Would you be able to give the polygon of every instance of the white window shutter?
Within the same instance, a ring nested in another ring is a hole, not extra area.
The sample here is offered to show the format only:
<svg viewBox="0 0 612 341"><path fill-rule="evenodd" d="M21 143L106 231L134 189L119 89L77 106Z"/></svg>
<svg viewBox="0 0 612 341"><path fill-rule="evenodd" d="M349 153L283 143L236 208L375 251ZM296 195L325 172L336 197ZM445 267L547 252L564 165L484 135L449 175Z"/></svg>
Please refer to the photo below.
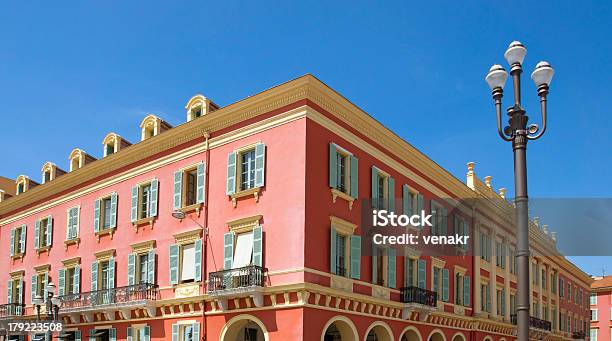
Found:
<svg viewBox="0 0 612 341"><path fill-rule="evenodd" d="M263 234L262 225L259 225L253 229L253 247L252 264L258 266L263 266Z"/></svg>
<svg viewBox="0 0 612 341"><path fill-rule="evenodd" d="M52 216L48 216L47 219L47 227L46 244L47 246L51 246L52 245L53 235L53 220Z"/></svg>
<svg viewBox="0 0 612 341"><path fill-rule="evenodd" d="M179 247L176 243L169 246L169 274L170 284L178 284L179 272Z"/></svg>
<svg viewBox="0 0 612 341"><path fill-rule="evenodd" d="M155 283L155 278L156 258L155 260L156 255L155 250L149 250L148 253L147 275L147 281L150 285Z"/></svg>
<svg viewBox="0 0 612 341"><path fill-rule="evenodd" d="M336 146L334 143L330 143L329 146L329 187L332 188L337 188L337 180L338 182L337 176L338 172L337 169L337 151Z"/></svg>
<svg viewBox="0 0 612 341"><path fill-rule="evenodd" d="M135 283L135 275L136 269L135 271L136 261L136 253L130 253L128 254L127 263L128 282L128 286L134 285Z"/></svg>
<svg viewBox="0 0 612 341"><path fill-rule="evenodd" d="M58 271L58 296L61 296L65 295L65 290L66 284L65 279L65 270L64 268L60 268Z"/></svg>
<svg viewBox="0 0 612 341"><path fill-rule="evenodd" d="M195 265L194 274L194 281L199 283L202 279L202 239L197 239L194 244L195 252L195 258L194 267Z"/></svg>
<svg viewBox="0 0 612 341"><path fill-rule="evenodd" d="M73 288L74 292L72 293L75 294L80 293L80 285L81 269L79 265L76 265L74 269Z"/></svg>
<svg viewBox="0 0 612 341"><path fill-rule="evenodd" d="M35 228L34 243L35 249L39 249L40 247L40 220L36 220L35 223Z"/></svg>
<svg viewBox="0 0 612 341"><path fill-rule="evenodd" d="M16 231L15 229L11 229L10 232L10 256L14 256L15 254L15 235Z"/></svg>

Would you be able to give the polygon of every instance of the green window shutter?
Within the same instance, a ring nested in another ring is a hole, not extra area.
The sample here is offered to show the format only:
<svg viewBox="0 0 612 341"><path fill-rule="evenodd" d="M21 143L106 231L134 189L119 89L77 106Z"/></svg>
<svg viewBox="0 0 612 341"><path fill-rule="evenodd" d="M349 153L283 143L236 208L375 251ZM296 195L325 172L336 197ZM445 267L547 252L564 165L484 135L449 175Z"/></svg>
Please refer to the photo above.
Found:
<svg viewBox="0 0 612 341"><path fill-rule="evenodd" d="M74 270L73 287L74 293L80 293L80 278L81 270L79 265L77 265Z"/></svg>
<svg viewBox="0 0 612 341"><path fill-rule="evenodd" d="M501 294L501 309L502 315L505 315L506 306L505 297L505 289L502 289Z"/></svg>
<svg viewBox="0 0 612 341"><path fill-rule="evenodd" d="M361 236L352 235L350 241L350 274L351 278L356 279L360 279L360 275L361 253Z"/></svg>
<svg viewBox="0 0 612 341"><path fill-rule="evenodd" d="M449 270L447 269L442 269L442 300L446 302L450 301L449 300Z"/></svg>
<svg viewBox="0 0 612 341"><path fill-rule="evenodd" d="M139 187L138 185L134 185L131 190L131 221L134 222L138 220L138 203Z"/></svg>
<svg viewBox="0 0 612 341"><path fill-rule="evenodd" d="M199 239L194 242L195 249L195 266L194 277L194 281L198 282L202 280L202 241L203 240Z"/></svg>
<svg viewBox="0 0 612 341"><path fill-rule="evenodd" d="M158 179L153 179L151 183L151 188L149 204L148 210L149 212L148 216L151 217L156 217L158 211L159 183Z"/></svg>
<svg viewBox="0 0 612 341"><path fill-rule="evenodd" d="M31 278L31 303L34 303L34 300L36 296L37 288L37 275L32 275Z"/></svg>
<svg viewBox="0 0 612 341"><path fill-rule="evenodd" d="M91 291L97 291L98 289L98 263L99 262L95 261L92 263L91 270Z"/></svg>
<svg viewBox="0 0 612 341"><path fill-rule="evenodd" d="M100 199L96 199L94 205L94 232L96 233L100 231L100 217L101 201Z"/></svg>
<svg viewBox="0 0 612 341"><path fill-rule="evenodd" d="M412 213L410 207L411 209L411 197L410 195L409 186L405 184L402 187L402 199L403 197L402 206L402 213L406 215L411 215Z"/></svg>
<svg viewBox="0 0 612 341"><path fill-rule="evenodd" d="M177 324L172 324L172 341L179 341L179 325Z"/></svg>
<svg viewBox="0 0 612 341"><path fill-rule="evenodd" d="M134 253L129 253L128 256L127 264L128 282L129 287L130 285L135 285L135 272L136 254Z"/></svg>
<svg viewBox="0 0 612 341"><path fill-rule="evenodd" d="M59 296L63 296L65 293L66 282L65 281L65 270L66 269L62 268L58 270L58 294Z"/></svg>
<svg viewBox="0 0 612 341"><path fill-rule="evenodd" d="M202 162L197 165L197 176L196 180L197 196L197 203L204 203L205 201L205 176L206 164Z"/></svg>
<svg viewBox="0 0 612 341"><path fill-rule="evenodd" d="M336 274L337 264L336 240L337 239L336 235L336 231L335 227L332 226L330 230L330 273L335 274Z"/></svg>
<svg viewBox="0 0 612 341"><path fill-rule="evenodd" d="M173 209L178 209L182 207L182 184L183 172L184 171L180 170L174 172L174 176L173 197Z"/></svg>
<svg viewBox="0 0 612 341"><path fill-rule="evenodd" d="M179 246L176 244L171 244L169 247L169 272L170 284L178 284L179 272Z"/></svg>
<svg viewBox="0 0 612 341"><path fill-rule="evenodd" d="M234 247L234 234L233 232L229 232L224 234L224 269L227 270L232 268L233 261Z"/></svg>
<svg viewBox="0 0 612 341"><path fill-rule="evenodd" d="M258 143L255 148L255 187L263 187L265 180L265 151L266 149L264 143Z"/></svg>
<svg viewBox="0 0 612 341"><path fill-rule="evenodd" d="M358 158L354 156L350 155L350 193L351 197L356 198L358 198L358 187L359 181L358 168Z"/></svg>
<svg viewBox="0 0 612 341"><path fill-rule="evenodd" d="M11 257L15 255L15 229L11 229L10 232L10 255Z"/></svg>
<svg viewBox="0 0 612 341"><path fill-rule="evenodd" d="M463 293L463 300L464 306L470 306L471 303L470 300L471 295L469 294L471 293L470 286L470 277L468 276L464 276Z"/></svg>
<svg viewBox="0 0 612 341"><path fill-rule="evenodd" d="M26 249L26 241L27 227L25 224L21 226L21 230L20 245L20 249L21 253L24 253Z"/></svg>
<svg viewBox="0 0 612 341"><path fill-rule="evenodd" d="M47 246L51 246L52 245L53 227L53 218L50 216L48 216L47 219L47 227L46 244Z"/></svg>
<svg viewBox="0 0 612 341"><path fill-rule="evenodd" d="M431 230L431 234L434 235L439 235L439 228L437 218L439 214L436 204L435 200L431 199L430 202L430 214L432 215L431 224L432 222Z"/></svg>
<svg viewBox="0 0 612 341"><path fill-rule="evenodd" d="M44 287L44 295L45 301L47 301L48 293L48 291L47 286L49 282L49 278L48 273L45 273L44 276L43 289Z"/></svg>
<svg viewBox="0 0 612 341"><path fill-rule="evenodd" d="M117 193L113 192L111 195L111 199L110 218L110 227L114 229L117 225Z"/></svg>
<svg viewBox="0 0 612 341"><path fill-rule="evenodd" d="M425 289L426 287L426 261L419 258L418 263L418 268L417 277L418 287L421 288Z"/></svg>
<svg viewBox="0 0 612 341"><path fill-rule="evenodd" d="M147 282L151 284L155 284L155 269L156 267L155 250L149 250L148 253L147 274Z"/></svg>
<svg viewBox="0 0 612 341"><path fill-rule="evenodd" d="M200 340L200 324L198 323L194 323L193 326L193 341Z"/></svg>
<svg viewBox="0 0 612 341"><path fill-rule="evenodd" d="M116 329L114 328L109 328L109 341L116 341Z"/></svg>
<svg viewBox="0 0 612 341"><path fill-rule="evenodd" d="M380 206L378 202L378 172L377 168L373 166L371 169L371 188L372 192L371 196L372 200L372 207L375 208L379 208Z"/></svg>
<svg viewBox="0 0 612 341"><path fill-rule="evenodd" d="M73 226L75 221L74 220L74 208L70 208L68 211L67 226L67 240L69 240L73 239Z"/></svg>
<svg viewBox="0 0 612 341"><path fill-rule="evenodd" d="M448 215L447 210L444 206L441 210L441 216L442 214L441 221L441 225L442 223L441 230L441 235L447 236L448 234L448 224L447 217Z"/></svg>
<svg viewBox="0 0 612 341"><path fill-rule="evenodd" d="M90 329L89 332L89 340L92 341L96 341L96 336L94 336L96 332L96 329Z"/></svg>
<svg viewBox="0 0 612 341"><path fill-rule="evenodd" d="M389 206L388 208L390 212L395 212L395 185L394 178L390 177L388 179L388 200Z"/></svg>
<svg viewBox="0 0 612 341"><path fill-rule="evenodd" d="M417 214L419 214L420 215L423 210L423 199L424 201L423 195L419 193L416 197L417 197ZM421 229L425 227L423 226L421 226Z"/></svg>
<svg viewBox="0 0 612 341"><path fill-rule="evenodd" d="M338 171L337 170L337 151L336 146L334 143L330 143L329 146L329 187L332 188L337 188L337 180L338 182L337 175Z"/></svg>
<svg viewBox="0 0 612 341"><path fill-rule="evenodd" d="M253 229L253 253L252 264L259 266L263 266L263 233L262 226L260 225Z"/></svg>
<svg viewBox="0 0 612 341"><path fill-rule="evenodd" d="M17 287L16 297L16 301L19 303L24 303L25 301L25 281L20 280ZM21 312L21 310L23 308L19 308Z"/></svg>
<svg viewBox="0 0 612 341"><path fill-rule="evenodd" d="M486 304L487 312L491 312L491 300L490 289L487 285L486 288Z"/></svg>
<svg viewBox="0 0 612 341"><path fill-rule="evenodd" d="M388 251L388 258L387 264L388 266L387 277L388 286L391 288L396 288L396 250L393 248L389 248Z"/></svg>
<svg viewBox="0 0 612 341"><path fill-rule="evenodd" d="M439 269L434 267L433 276L433 280L432 291L437 292L438 292L439 286L439 279L440 273ZM441 299L441 297L437 297L440 299Z"/></svg>
<svg viewBox="0 0 612 341"><path fill-rule="evenodd" d="M35 249L39 249L40 245L40 220L36 220L35 223L35 228L34 243Z"/></svg>
<svg viewBox="0 0 612 341"><path fill-rule="evenodd" d="M373 245L372 248L372 283L376 283L377 281L377 271L380 269L377 269L377 256L378 258L377 251L377 247Z"/></svg>
<svg viewBox="0 0 612 341"><path fill-rule="evenodd" d="M226 194L231 195L235 193L236 189L236 166L237 152L232 152L228 154L227 176L226 185Z"/></svg>
<svg viewBox="0 0 612 341"><path fill-rule="evenodd" d="M13 286L13 282L12 280L8 280L7 289L7 303L12 303L12 298Z"/></svg>
<svg viewBox="0 0 612 341"><path fill-rule="evenodd" d="M77 341L81 341L82 339L81 335L81 331L79 330L75 330L73 336L74 334L74 340Z"/></svg>
<svg viewBox="0 0 612 341"><path fill-rule="evenodd" d="M150 341L150 327L149 325L145 325L142 330L143 332L143 336L142 340L145 341ZM199 339L195 339L193 340L197 340Z"/></svg>
<svg viewBox="0 0 612 341"><path fill-rule="evenodd" d="M109 260L109 267L108 272L109 270L108 281L108 288L115 288L115 261L114 257L111 257Z"/></svg>
<svg viewBox="0 0 612 341"><path fill-rule="evenodd" d="M132 341L133 339L133 334L132 336L133 331L132 327L127 327L127 341Z"/></svg>

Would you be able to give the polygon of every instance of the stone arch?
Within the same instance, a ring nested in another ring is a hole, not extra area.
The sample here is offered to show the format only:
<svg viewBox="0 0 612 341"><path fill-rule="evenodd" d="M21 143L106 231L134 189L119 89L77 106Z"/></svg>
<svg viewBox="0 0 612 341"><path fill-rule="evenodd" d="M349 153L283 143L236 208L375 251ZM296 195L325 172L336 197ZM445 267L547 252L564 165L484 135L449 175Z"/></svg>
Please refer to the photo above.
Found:
<svg viewBox="0 0 612 341"><path fill-rule="evenodd" d="M341 335L342 341L358 341L358 333L356 328L353 322L348 318L344 316L338 315L328 320L328 321L323 328L321 334L321 341L325 341L325 335L329 328L334 324L337 329Z"/></svg>
<svg viewBox="0 0 612 341"><path fill-rule="evenodd" d="M467 341L467 340L464 334L460 332L456 332L451 339L451 341Z"/></svg>
<svg viewBox="0 0 612 341"><path fill-rule="evenodd" d="M248 314L243 314L235 316L225 323L221 331L220 338L221 341L233 341L238 339L238 333L246 326L252 323L258 327L263 335L264 341L269 341L269 337L267 329L262 321L258 318L252 315Z"/></svg>
<svg viewBox="0 0 612 341"><path fill-rule="evenodd" d="M435 328L437 329L432 330L427 338L427 341L446 341L446 337L442 330Z"/></svg>
<svg viewBox="0 0 612 341"><path fill-rule="evenodd" d="M384 322L380 321L376 321L370 325L367 329L363 339L367 341L368 335L372 332L376 333L377 339L379 341L393 341L394 339L393 333L389 325Z"/></svg>
<svg viewBox="0 0 612 341"><path fill-rule="evenodd" d="M401 332L399 340L402 341L423 341L421 335L419 331L416 327L412 326L408 326Z"/></svg>

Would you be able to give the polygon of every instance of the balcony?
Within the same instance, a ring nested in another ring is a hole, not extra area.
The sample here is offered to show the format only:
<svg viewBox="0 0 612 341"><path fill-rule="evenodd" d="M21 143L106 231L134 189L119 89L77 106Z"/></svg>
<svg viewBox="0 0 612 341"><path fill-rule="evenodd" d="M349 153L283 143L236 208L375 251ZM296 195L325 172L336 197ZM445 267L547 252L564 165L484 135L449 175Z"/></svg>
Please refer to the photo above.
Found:
<svg viewBox="0 0 612 341"><path fill-rule="evenodd" d="M404 319L408 319L413 312L418 312L420 321L425 321L430 312L435 311L437 306L437 293L432 291L414 286L402 287L400 290L400 301L405 304L402 314Z"/></svg>
<svg viewBox="0 0 612 341"><path fill-rule="evenodd" d="M22 316L24 313L25 304L21 303L7 303L9 304L4 304L0 305L0 319L5 318L15 317Z"/></svg>
<svg viewBox="0 0 612 341"><path fill-rule="evenodd" d="M262 292L265 284L265 277L268 269L255 265L252 265L244 267L214 272L209 274L208 285L208 295L217 300L222 310L227 310L227 299L230 298L244 296L249 296L253 298L255 306L259 307L263 306L263 296Z"/></svg>
<svg viewBox="0 0 612 341"><path fill-rule="evenodd" d="M534 317L530 316L529 320L530 332L530 339L542 340L545 339L547 335L551 333L551 322ZM511 317L511 323L515 325L517 324L517 314L512 314Z"/></svg>
<svg viewBox="0 0 612 341"><path fill-rule="evenodd" d="M59 297L61 304L61 314L70 314L74 321L78 321L78 315L83 314L86 320L89 320L94 312L104 312L110 320L115 320L115 310L118 310L124 318L130 318L130 309L137 307L145 308L151 317L155 316L155 308L153 303L159 296L158 286L154 284L144 283L134 285L116 288L103 289L96 291L65 295Z"/></svg>
<svg viewBox="0 0 612 341"><path fill-rule="evenodd" d="M573 332L571 337L575 340L586 340L586 333L584 332Z"/></svg>

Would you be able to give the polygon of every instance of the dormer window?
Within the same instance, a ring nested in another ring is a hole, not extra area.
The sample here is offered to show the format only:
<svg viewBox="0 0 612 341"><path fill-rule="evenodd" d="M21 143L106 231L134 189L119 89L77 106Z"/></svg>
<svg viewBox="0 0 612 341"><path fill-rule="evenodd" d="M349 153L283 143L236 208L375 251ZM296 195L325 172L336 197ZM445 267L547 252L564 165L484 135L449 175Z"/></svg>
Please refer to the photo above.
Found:
<svg viewBox="0 0 612 341"><path fill-rule="evenodd" d="M198 118L203 116L210 112L211 112L219 108L218 106L209 99L202 95L198 94L190 99L185 107L187 111L187 121L191 121Z"/></svg>
<svg viewBox="0 0 612 341"><path fill-rule="evenodd" d="M47 183L53 180L58 176L65 174L66 172L58 168L54 163L50 162L46 162L43 166L41 170L42 174L42 178L43 184Z"/></svg>
<svg viewBox="0 0 612 341"><path fill-rule="evenodd" d="M47 183L47 182L51 181L51 172L49 171L45 171L43 174L43 183Z"/></svg>
<svg viewBox="0 0 612 341"><path fill-rule="evenodd" d="M17 195L21 194L25 192L25 184L23 183L18 183L17 185L17 189L16 193Z"/></svg>
<svg viewBox="0 0 612 341"><path fill-rule="evenodd" d="M103 153L104 157L106 157L112 154L116 153L121 149L130 145L132 145L114 132L107 134L102 143L104 147Z"/></svg>
<svg viewBox="0 0 612 341"><path fill-rule="evenodd" d="M152 114L145 117L140 126L141 128L141 140L143 141L152 137L156 136L160 133L171 128L171 126L166 122L162 120L158 117Z"/></svg>
<svg viewBox="0 0 612 341"><path fill-rule="evenodd" d="M81 168L87 164L91 162L97 160L91 156L84 151L78 148L75 148L71 153L69 157L70 163L70 170L71 172Z"/></svg>
<svg viewBox="0 0 612 341"><path fill-rule="evenodd" d="M35 182L28 177L24 175L20 175L17 179L16 182L16 195L19 195L27 191L31 188L39 184Z"/></svg>

